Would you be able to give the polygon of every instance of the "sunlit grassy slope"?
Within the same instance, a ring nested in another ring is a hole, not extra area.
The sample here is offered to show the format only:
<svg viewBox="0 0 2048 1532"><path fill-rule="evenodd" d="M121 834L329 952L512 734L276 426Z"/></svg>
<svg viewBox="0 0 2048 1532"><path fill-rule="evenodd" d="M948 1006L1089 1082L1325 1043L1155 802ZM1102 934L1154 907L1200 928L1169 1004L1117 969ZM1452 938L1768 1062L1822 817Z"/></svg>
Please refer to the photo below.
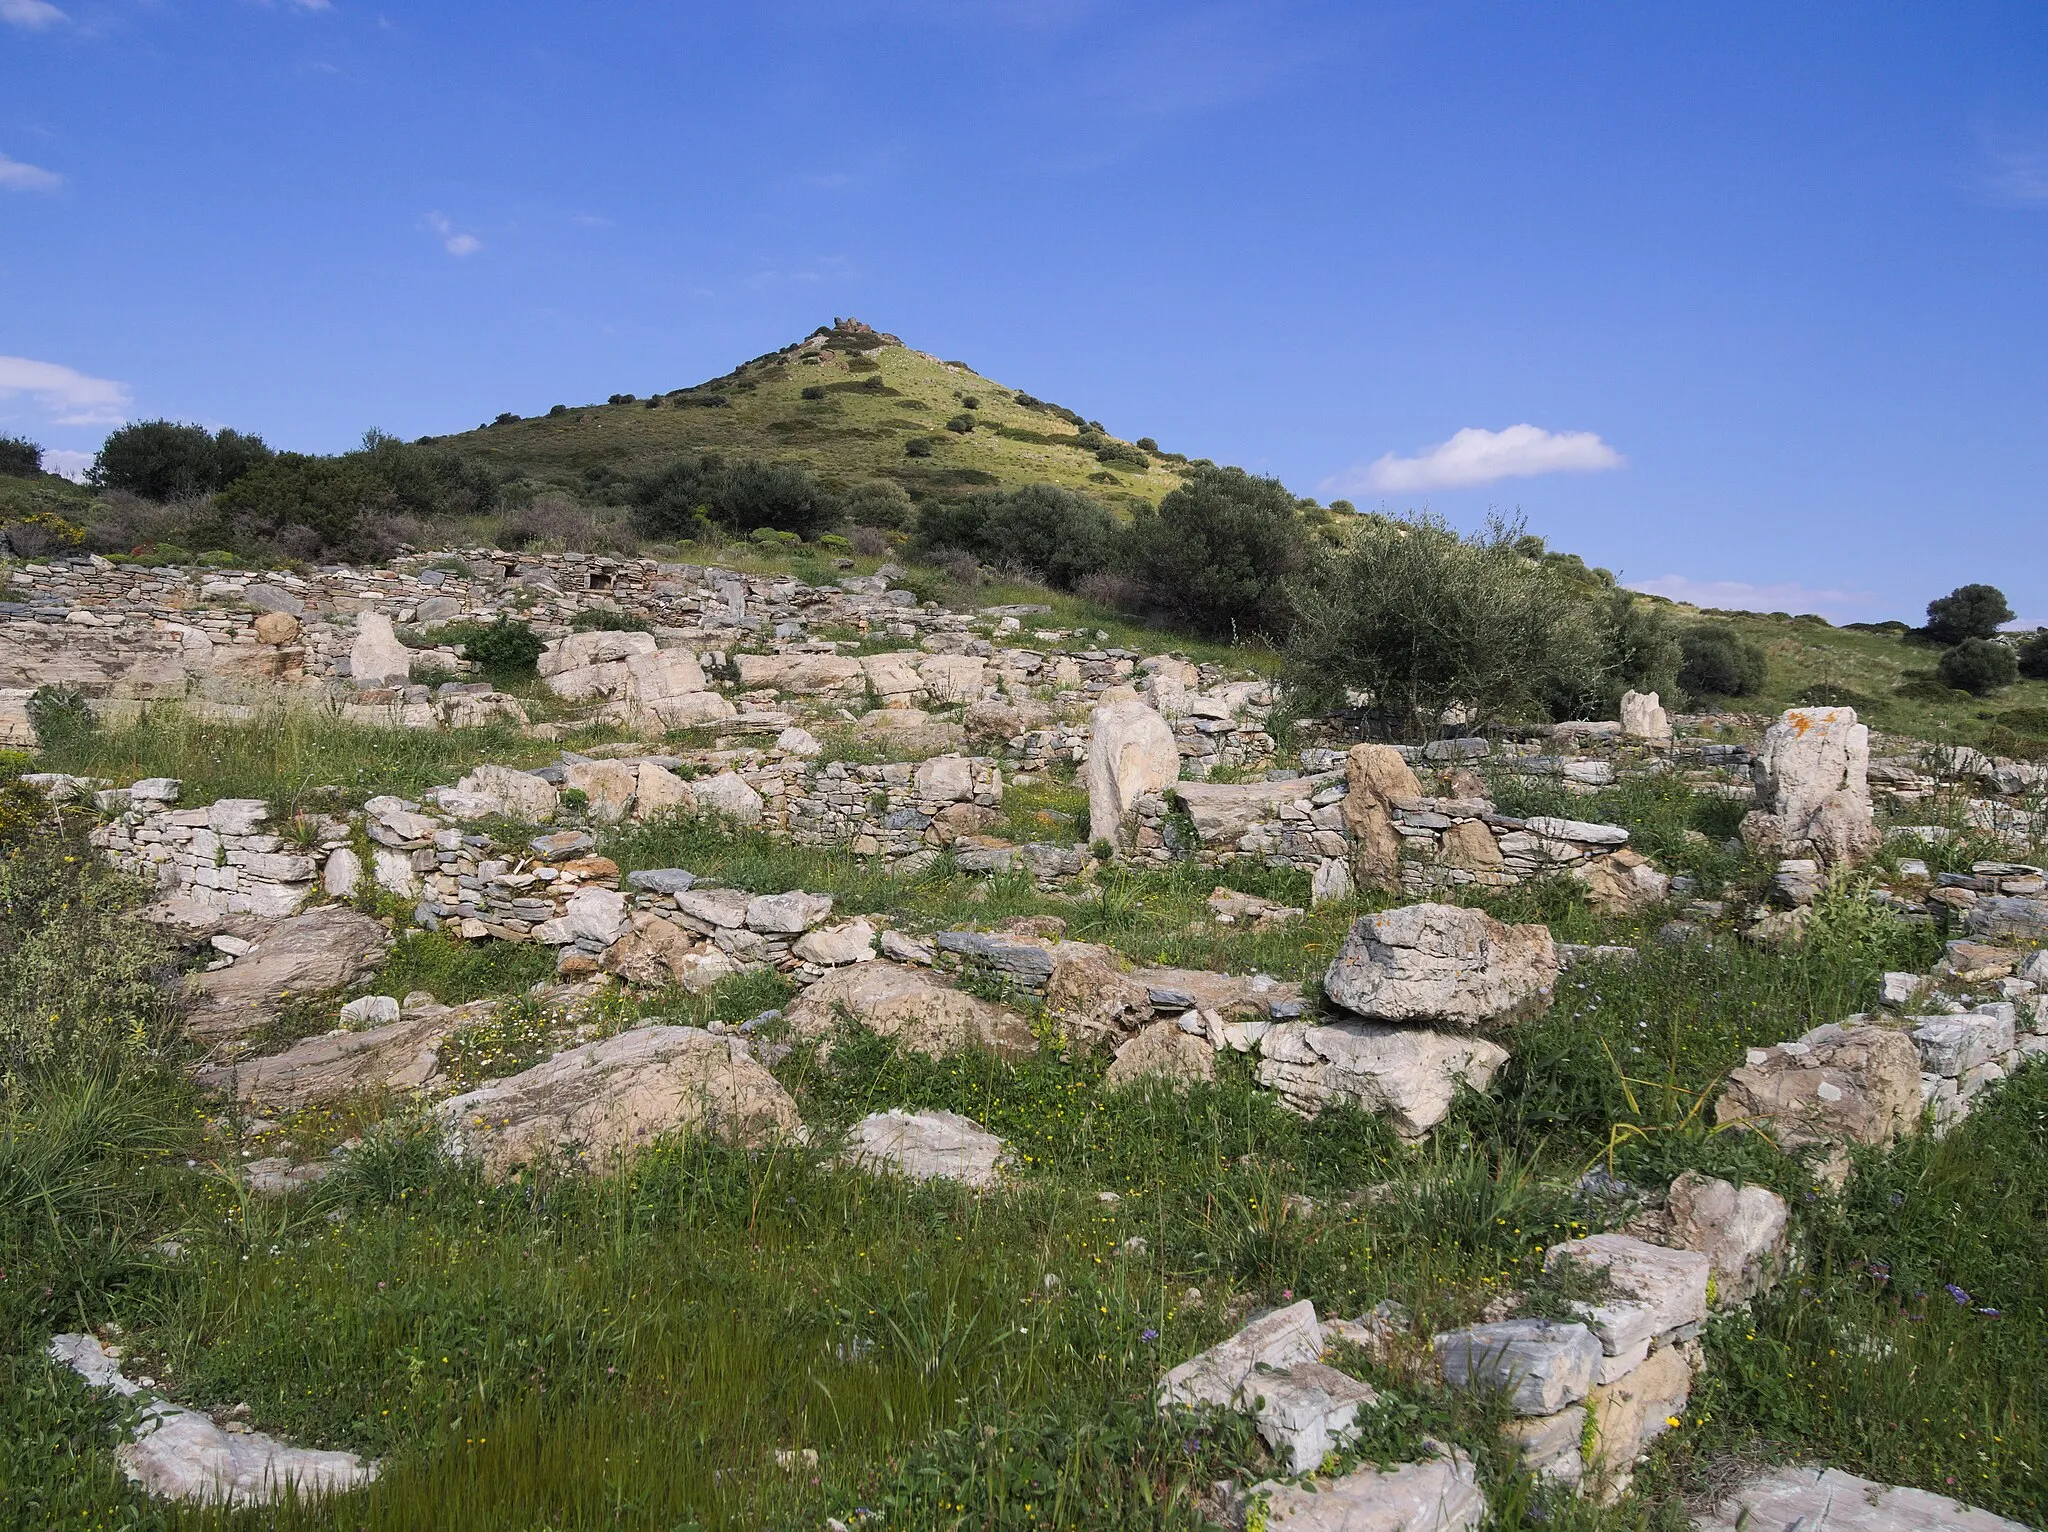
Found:
<svg viewBox="0 0 2048 1532"><path fill-rule="evenodd" d="M441 441L496 465L546 475L603 467L622 472L651 467L683 452L714 451L800 463L841 484L881 478L944 494L982 486L1052 483L1090 492L1112 505L1152 504L1179 482L1174 463L1124 444L1129 460L1102 461L1096 453L1114 437L1083 445L1079 428L1057 407L1019 403L1018 393L958 363L911 349L894 338L843 326L810 341L767 355L701 385L630 403L577 405L557 414L507 421ZM930 442L930 456L908 456L905 444L915 438ZM949 430L947 422L971 415L973 430Z"/></svg>

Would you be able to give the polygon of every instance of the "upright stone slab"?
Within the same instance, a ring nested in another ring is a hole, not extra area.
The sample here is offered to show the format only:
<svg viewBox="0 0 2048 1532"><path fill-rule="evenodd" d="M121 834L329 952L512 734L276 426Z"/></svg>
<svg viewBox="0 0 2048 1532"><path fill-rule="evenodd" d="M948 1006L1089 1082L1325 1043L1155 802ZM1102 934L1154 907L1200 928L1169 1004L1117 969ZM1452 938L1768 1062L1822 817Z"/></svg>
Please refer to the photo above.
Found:
<svg viewBox="0 0 2048 1532"><path fill-rule="evenodd" d="M409 681L411 673L411 651L399 642L389 616L372 610L363 610L356 615L356 635L350 651L350 677L358 689L380 688Z"/></svg>
<svg viewBox="0 0 2048 1532"><path fill-rule="evenodd" d="M1623 737L1653 744L1669 744L1674 736L1673 728L1656 692L1641 693L1631 690L1624 693L1621 700L1621 729Z"/></svg>
<svg viewBox="0 0 2048 1532"><path fill-rule="evenodd" d="M1126 687L1107 690L1090 717L1090 740L1084 774L1089 796L1091 840L1123 846L1125 824L1140 796L1159 793L1178 780L1180 756L1168 723Z"/></svg>
<svg viewBox="0 0 2048 1532"><path fill-rule="evenodd" d="M1868 731L1851 708L1789 708L1768 731L1752 766L1757 806L1742 822L1742 839L1758 852L1792 857L1809 856L1831 865L1858 861L1880 844L1867 779L1869 759Z"/></svg>
<svg viewBox="0 0 2048 1532"><path fill-rule="evenodd" d="M1401 837L1393 826L1392 800L1422 798L1421 786L1402 754L1392 746L1366 743L1354 746L1346 756L1347 795L1342 804L1342 815L1351 843L1351 871L1358 887L1386 892L1399 892Z"/></svg>

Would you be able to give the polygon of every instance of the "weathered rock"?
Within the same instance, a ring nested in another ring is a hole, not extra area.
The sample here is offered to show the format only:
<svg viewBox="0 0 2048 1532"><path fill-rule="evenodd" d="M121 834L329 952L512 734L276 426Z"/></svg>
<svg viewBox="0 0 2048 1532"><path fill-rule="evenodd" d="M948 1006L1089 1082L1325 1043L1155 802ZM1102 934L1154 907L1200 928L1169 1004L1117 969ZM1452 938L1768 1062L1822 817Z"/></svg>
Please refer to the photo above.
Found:
<svg viewBox="0 0 2048 1532"><path fill-rule="evenodd" d="M692 921L712 929L736 929L744 926L751 897L742 890L700 887L677 891L673 896L678 910Z"/></svg>
<svg viewBox="0 0 2048 1532"><path fill-rule="evenodd" d="M2018 940L2030 942L2048 942L2048 897L1988 896L1979 898L1969 906L1964 915L1965 928L1973 935L1996 940Z"/></svg>
<svg viewBox="0 0 2048 1532"><path fill-rule="evenodd" d="M1119 1046L1102 1082L1106 1088L1120 1088L1151 1078L1179 1087L1215 1079L1214 1050L1205 1039L1187 1034L1174 1021L1164 1020L1151 1024Z"/></svg>
<svg viewBox="0 0 2048 1532"><path fill-rule="evenodd" d="M1321 1026L1287 1023L1272 1027L1260 1041L1259 1082L1278 1091L1287 1105L1312 1116L1326 1105L1346 1103L1387 1116L1396 1132L1406 1139L1420 1138L1447 1115L1460 1087L1484 1091L1510 1055L1488 1039L1367 1023Z"/></svg>
<svg viewBox="0 0 2048 1532"><path fill-rule="evenodd" d="M801 936L792 946L793 954L801 960L821 966L834 967L873 960L875 953L875 928L864 919L855 919L836 926L812 930Z"/></svg>
<svg viewBox="0 0 2048 1532"><path fill-rule="evenodd" d="M637 912L631 917L630 932L606 947L599 965L601 970L616 974L630 984L657 989L671 983L682 984L694 974L692 959L698 952L697 945L679 926L648 912Z"/></svg>
<svg viewBox="0 0 2048 1532"><path fill-rule="evenodd" d="M1312 1301L1300 1300L1255 1319L1233 1335L1168 1371L1155 1392L1159 1406L1243 1408L1247 1400L1244 1391L1263 1372L1281 1372L1319 1359L1324 1344Z"/></svg>
<svg viewBox="0 0 2048 1532"><path fill-rule="evenodd" d="M1269 1481L1253 1486L1252 1495L1264 1504L1262 1526L1272 1532L1474 1532L1486 1519L1486 1501L1471 1461L1460 1452L1450 1457L1400 1465L1386 1471L1368 1465L1334 1480L1316 1481L1311 1488Z"/></svg>
<svg viewBox="0 0 2048 1532"><path fill-rule="evenodd" d="M294 1111L332 1105L362 1091L384 1089L400 1094L420 1089L438 1073L438 1047L453 1030L487 1016L495 1001L455 1010L440 1007L422 1008L363 1031L343 1031L307 1038L274 1055L211 1066L195 1071L194 1080L203 1091L229 1095L267 1111Z"/></svg>
<svg viewBox="0 0 2048 1532"><path fill-rule="evenodd" d="M276 646L282 646L296 642L300 635L301 625L298 617L285 612L265 612L254 621L253 630L259 642Z"/></svg>
<svg viewBox="0 0 2048 1532"><path fill-rule="evenodd" d="M757 896L748 901L745 923L750 930L768 934L799 934L817 925L830 916L833 905L832 896L793 890L782 894Z"/></svg>
<svg viewBox="0 0 2048 1532"><path fill-rule="evenodd" d="M367 995L346 1003L340 1008L339 1021L345 1027L365 1027L379 1025L398 1020L401 1005L396 997L385 995Z"/></svg>
<svg viewBox="0 0 2048 1532"><path fill-rule="evenodd" d="M1119 1037L1150 1020L1152 1009L1146 985L1131 975L1114 949L1083 943L1060 943L1053 949L1051 971L1045 983L1044 1003L1047 1016L1085 1047L1107 1037Z"/></svg>
<svg viewBox="0 0 2048 1532"><path fill-rule="evenodd" d="M1698 1532L2026 1532L2026 1525L1941 1495L1917 1489L1886 1486L1836 1469L1789 1465L1769 1470L1721 1495L1709 1512L1692 1522Z"/></svg>
<svg viewBox="0 0 2048 1532"><path fill-rule="evenodd" d="M1670 720L1656 692L1642 693L1631 690L1623 693L1620 705L1621 730L1624 737L1656 744L1667 744L1673 740L1674 733Z"/></svg>
<svg viewBox="0 0 2048 1532"><path fill-rule="evenodd" d="M606 947L621 938L629 928L630 908L625 896L616 889L580 888L565 901L561 914L534 927L533 938L549 946L580 942L593 948Z"/></svg>
<svg viewBox="0 0 2048 1532"><path fill-rule="evenodd" d="M1548 1416L1585 1398L1593 1385L1602 1354L1601 1343L1586 1326L1540 1319L1517 1319L1477 1325L1436 1335L1431 1344L1447 1387L1506 1391L1513 1412L1527 1416Z"/></svg>
<svg viewBox="0 0 2048 1532"><path fill-rule="evenodd" d="M760 794L735 772L726 771L692 784L699 812L717 816L743 827L760 825L763 815L763 800Z"/></svg>
<svg viewBox="0 0 2048 1532"><path fill-rule="evenodd" d="M1769 729L1752 765L1759 807L1742 820L1742 839L1758 852L1788 856L1810 855L1829 865L1859 860L1877 847L1879 840L1867 780L1869 758L1868 731L1851 708L1790 708Z"/></svg>
<svg viewBox="0 0 2048 1532"><path fill-rule="evenodd" d="M695 884L695 875L683 869L675 868L637 870L626 875L626 882L633 890L672 896L690 890Z"/></svg>
<svg viewBox="0 0 2048 1532"><path fill-rule="evenodd" d="M248 605L266 614L280 614L301 618L307 610L304 601L286 590L276 586L264 584L253 584L242 590L241 597Z"/></svg>
<svg viewBox="0 0 2048 1532"><path fill-rule="evenodd" d="M935 1109L912 1112L893 1109L867 1116L852 1127L843 1157L846 1163L870 1170L890 1171L918 1181L952 1180L980 1190L997 1186L1008 1150L1000 1139L960 1114Z"/></svg>
<svg viewBox="0 0 2048 1532"><path fill-rule="evenodd" d="M1638 914L1663 902L1669 895L1671 880L1639 854L1624 847L1603 856L1591 858L1573 866L1571 875L1586 887L1588 903L1601 912L1616 915Z"/></svg>
<svg viewBox="0 0 2048 1532"><path fill-rule="evenodd" d="M1178 779L1180 758L1170 726L1128 688L1115 688L1105 694L1090 716L1090 741L1084 776L1089 795L1091 840L1123 845L1124 827L1139 797L1163 791Z"/></svg>
<svg viewBox="0 0 2048 1532"><path fill-rule="evenodd" d="M621 664L635 656L654 653L658 643L651 633L595 630L571 633L544 646L537 662L538 673L545 679L601 664Z"/></svg>
<svg viewBox="0 0 2048 1532"><path fill-rule="evenodd" d="M1359 918L1324 977L1324 992L1332 1002L1371 1020L1469 1026L1536 1013L1548 1006L1560 967L1549 929L1541 925L1505 925L1479 910L1426 902Z"/></svg>
<svg viewBox="0 0 2048 1532"><path fill-rule="evenodd" d="M1596 1386L1587 1397L1595 1444L1588 1467L1606 1479L1610 1487L1617 1487L1638 1457L1679 1418L1690 1395L1691 1368L1681 1347L1667 1346L1651 1353L1640 1365L1614 1381Z"/></svg>
<svg viewBox="0 0 2048 1532"><path fill-rule="evenodd" d="M877 960L844 966L822 977L787 1007L786 1019L791 1037L798 1039L829 1038L844 1014L868 1030L928 1056L942 1056L976 1044L1013 1057L1036 1052L1037 1041L1022 1016L952 988L926 970Z"/></svg>
<svg viewBox="0 0 2048 1532"><path fill-rule="evenodd" d="M1191 781L1174 784L1174 795L1188 814L1200 842L1207 847L1230 847L1255 823L1273 818L1282 805L1296 802L1308 794L1299 781L1221 783Z"/></svg>
<svg viewBox="0 0 2048 1532"><path fill-rule="evenodd" d="M1785 1201L1767 1188L1752 1184L1738 1189L1731 1183L1687 1170L1672 1183L1666 1204L1670 1243L1705 1254L1712 1265L1714 1306L1725 1307L1745 1302L1770 1286L1784 1268L1789 1213Z"/></svg>
<svg viewBox="0 0 2048 1532"><path fill-rule="evenodd" d="M1440 861L1447 866L1474 871L1496 870L1505 866L1506 858L1493 834L1485 823L1476 819L1453 821L1442 833Z"/></svg>
<svg viewBox="0 0 2048 1532"><path fill-rule="evenodd" d="M203 1413L151 1397L126 1376L94 1336L61 1333L50 1341L48 1355L77 1373L89 1386L140 1401L132 1439L115 1450L115 1459L128 1479L157 1496L221 1506L263 1505L288 1496L302 1501L356 1488L375 1479L377 1468L351 1453L294 1447L264 1432L229 1433Z"/></svg>
<svg viewBox="0 0 2048 1532"><path fill-rule="evenodd" d="M1348 793L1342 804L1343 819L1351 842L1351 868L1357 887L1385 892L1399 892L1401 838L1394 828L1390 804L1395 799L1415 799L1423 796L1420 785L1404 757L1390 745L1362 744L1352 747L1345 758Z"/></svg>
<svg viewBox="0 0 2048 1532"><path fill-rule="evenodd" d="M186 1026L197 1038L212 1039L255 1030L272 1018L285 996L313 994L352 985L382 959L389 945L389 934L380 922L343 906L323 906L275 923L258 936L251 951L228 967L196 976L194 1005Z"/></svg>
<svg viewBox="0 0 2048 1532"><path fill-rule="evenodd" d="M1378 1404L1377 1391L1333 1367L1306 1361L1280 1372L1258 1371L1240 1389L1242 1404L1254 1418L1261 1434L1293 1474L1315 1471L1332 1450L1344 1444L1354 1434L1359 1408Z"/></svg>
<svg viewBox="0 0 2048 1532"><path fill-rule="evenodd" d="M615 824L625 819L632 810L640 776L634 767L618 761L577 761L565 766L564 775L566 789L583 791L588 799L588 812L591 819L599 824Z"/></svg>
<svg viewBox="0 0 2048 1532"><path fill-rule="evenodd" d="M1502 1437L1515 1448L1524 1468L1544 1479L1567 1486L1577 1486L1584 1476L1585 1466L1582 1451L1587 1413L1584 1405L1572 1405L1550 1416L1516 1418L1507 1423Z"/></svg>
<svg viewBox="0 0 2048 1532"><path fill-rule="evenodd" d="M491 1179L503 1179L517 1167L563 1157L580 1166L600 1166L669 1134L686 1131L753 1148L803 1132L796 1105L768 1071L750 1056L743 1041L687 1027L644 1026L567 1051L531 1069L444 1102L437 1110L458 1156L477 1158Z"/></svg>
<svg viewBox="0 0 2048 1532"><path fill-rule="evenodd" d="M405 684L411 676L411 652L398 640L390 618L376 611L367 610L356 613L356 636L350 650L350 678L358 689L366 689Z"/></svg>
<svg viewBox="0 0 2048 1532"><path fill-rule="evenodd" d="M551 783L531 773L486 763L477 767L458 781L458 790L492 800L499 806L496 811L505 817L533 824L544 824L552 820L559 807L559 794Z"/></svg>
<svg viewBox="0 0 2048 1532"><path fill-rule="evenodd" d="M332 899L346 899L354 895L362 879L364 870L359 855L350 847L340 847L329 855L323 867L321 883L323 891Z"/></svg>
<svg viewBox="0 0 2048 1532"><path fill-rule="evenodd" d="M1746 1121L1789 1150L1816 1144L1855 1143L1881 1145L1912 1129L1920 1113L1919 1056L1905 1034L1876 1026L1828 1024L1808 1032L1794 1043L1749 1050L1747 1063L1733 1071L1716 1106L1716 1122Z"/></svg>
<svg viewBox="0 0 2048 1532"><path fill-rule="evenodd" d="M1576 1304L1607 1357L1626 1356L1657 1337L1706 1319L1710 1259L1698 1251L1666 1249L1623 1234L1605 1233L1552 1245L1545 1253L1545 1266L1553 1269L1567 1261L1607 1274L1615 1291L1609 1296Z"/></svg>

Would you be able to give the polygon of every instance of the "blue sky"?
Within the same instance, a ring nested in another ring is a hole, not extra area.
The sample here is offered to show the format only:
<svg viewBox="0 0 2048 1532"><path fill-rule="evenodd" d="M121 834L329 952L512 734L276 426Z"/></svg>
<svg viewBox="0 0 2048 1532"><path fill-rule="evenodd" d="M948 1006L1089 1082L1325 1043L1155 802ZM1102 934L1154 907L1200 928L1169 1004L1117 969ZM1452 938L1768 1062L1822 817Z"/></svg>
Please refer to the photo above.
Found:
<svg viewBox="0 0 2048 1532"><path fill-rule="evenodd" d="M117 419L165 415L258 431L277 446L337 451L372 425L407 436L466 428L496 414L694 383L846 314L1165 446L1279 475L1298 491L1477 523L1494 507L1649 589L1854 620L1906 616L1965 579L2000 583L2024 616L2048 618L2048 6L2004 4L1133 4L840 0L836 3L377 5L353 0L0 0L0 429L85 454Z"/></svg>

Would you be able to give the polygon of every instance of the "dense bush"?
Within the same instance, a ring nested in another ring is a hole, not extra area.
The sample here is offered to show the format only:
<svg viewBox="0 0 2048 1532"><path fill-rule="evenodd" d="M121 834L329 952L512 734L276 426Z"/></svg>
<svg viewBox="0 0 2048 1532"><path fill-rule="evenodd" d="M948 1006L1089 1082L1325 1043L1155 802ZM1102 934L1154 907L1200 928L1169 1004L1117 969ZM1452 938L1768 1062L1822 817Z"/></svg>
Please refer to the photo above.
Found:
<svg viewBox="0 0 2048 1532"><path fill-rule="evenodd" d="M959 503L927 506L920 515L913 553L928 560L943 550L963 552L983 563L1023 573L1059 589L1070 589L1111 563L1117 528L1108 511L1087 495L1041 483L1016 490L981 493Z"/></svg>
<svg viewBox="0 0 2048 1532"><path fill-rule="evenodd" d="M1595 694L1575 698L1563 696L1554 699L1553 710L1582 709L1605 719L1617 716L1622 691L1656 692L1664 702L1674 704L1680 700L1678 675L1684 658L1680 636L1664 606L1617 587L1596 598L1592 607L1598 648Z"/></svg>
<svg viewBox="0 0 2048 1532"><path fill-rule="evenodd" d="M1603 684L1596 598L1556 565L1520 547L1521 528L1497 519L1482 533L1465 539L1435 518L1404 520L1374 517L1362 522L1349 548L1321 579L1304 583L1298 595L1300 613L1289 647L1290 668L1306 700L1329 707L1361 699L1386 730L1406 739L1431 738L1453 710L1461 710L1468 726L1531 720L1548 712L1555 699L1593 695Z"/></svg>
<svg viewBox="0 0 2048 1532"><path fill-rule="evenodd" d="M1947 645L1959 645L1970 639L1986 640L1992 637L2003 623L2013 620L2014 614L2001 591L1987 584L1975 583L1961 586L1946 596L1930 601L1927 607L1926 635L1935 641Z"/></svg>
<svg viewBox="0 0 2048 1532"><path fill-rule="evenodd" d="M957 434L969 434L975 429L975 419L971 414L961 413L953 416L945 424L946 429Z"/></svg>
<svg viewBox="0 0 2048 1532"><path fill-rule="evenodd" d="M2033 634L2019 643L2016 650L2016 662L2018 674L2029 679L2048 679L2048 628Z"/></svg>
<svg viewBox="0 0 2048 1532"><path fill-rule="evenodd" d="M39 444L25 437L15 436L0 436L0 476L25 477L38 477L41 472L41 448Z"/></svg>
<svg viewBox="0 0 2048 1532"><path fill-rule="evenodd" d="M589 506L568 495L557 492L542 493L504 517L497 530L497 545L514 550L529 548L616 554L630 553L635 545L630 515L620 507L608 505Z"/></svg>
<svg viewBox="0 0 2048 1532"><path fill-rule="evenodd" d="M414 526L400 524L397 496L360 456L320 457L286 452L243 475L213 498L214 523L198 540L209 546L243 548L253 543L272 545L290 557L308 559L339 557L360 562L382 561L418 532Z"/></svg>
<svg viewBox="0 0 2048 1532"><path fill-rule="evenodd" d="M761 526L809 538L831 529L844 519L845 509L839 498L800 466L749 459L727 463L715 455L681 458L664 468L634 480L629 488L636 524L650 536L695 538L706 521L722 524L730 532L749 532Z"/></svg>
<svg viewBox="0 0 2048 1532"><path fill-rule="evenodd" d="M1946 685L1980 697L2010 684L2017 678L2017 664L2011 647L1993 640L1984 638L1968 638L1946 651L1937 663L1937 676Z"/></svg>
<svg viewBox="0 0 2048 1532"><path fill-rule="evenodd" d="M224 428L216 434L197 424L182 424L159 419L124 425L105 438L88 477L97 488L123 491L151 500L162 501L192 497L224 489L273 457L261 437Z"/></svg>
<svg viewBox="0 0 2048 1532"><path fill-rule="evenodd" d="M82 740L94 732L98 722L83 693L71 685L45 684L34 691L26 705L28 719L40 746L45 749L61 749Z"/></svg>
<svg viewBox="0 0 2048 1532"><path fill-rule="evenodd" d="M373 429L365 434L361 451L342 460L361 464L389 493L398 510L420 518L467 517L487 514L499 506L503 487L490 469L447 449L405 443Z"/></svg>
<svg viewBox="0 0 2048 1532"><path fill-rule="evenodd" d="M1752 695L1763 687L1766 675L1766 657L1761 647L1741 637L1734 629L1724 624L1709 623L1692 626L1681 635L1682 661L1677 678L1686 691L1695 696L1736 697Z"/></svg>
<svg viewBox="0 0 2048 1532"><path fill-rule="evenodd" d="M920 436L907 439L904 445L904 456L915 458L930 458L933 454L933 443L930 439Z"/></svg>
<svg viewBox="0 0 2048 1532"><path fill-rule="evenodd" d="M809 385L802 388L800 396L803 400L816 402L826 400L827 392L823 385Z"/></svg>
<svg viewBox="0 0 2048 1532"><path fill-rule="evenodd" d="M544 646L543 642L527 623L505 616L489 624L476 624L442 630L438 637L463 643L465 656L478 664L489 678L498 683L507 683L532 677L537 673L537 662Z"/></svg>
<svg viewBox="0 0 2048 1532"><path fill-rule="evenodd" d="M1116 442L1109 442L1097 449L1095 453L1097 460L1105 464L1118 464L1142 471L1149 467L1150 461L1146 454L1135 447Z"/></svg>
<svg viewBox="0 0 2048 1532"><path fill-rule="evenodd" d="M893 480L870 480L855 486L845 497L847 519L856 526L896 530L908 527L915 514L915 508L907 492Z"/></svg>
<svg viewBox="0 0 2048 1532"><path fill-rule="evenodd" d="M1126 534L1125 571L1146 607L1181 626L1215 636L1283 635L1292 616L1287 587L1308 574L1316 554L1296 501L1277 479L1256 477L1235 468L1200 469L1162 499L1156 511L1141 511Z"/></svg>

